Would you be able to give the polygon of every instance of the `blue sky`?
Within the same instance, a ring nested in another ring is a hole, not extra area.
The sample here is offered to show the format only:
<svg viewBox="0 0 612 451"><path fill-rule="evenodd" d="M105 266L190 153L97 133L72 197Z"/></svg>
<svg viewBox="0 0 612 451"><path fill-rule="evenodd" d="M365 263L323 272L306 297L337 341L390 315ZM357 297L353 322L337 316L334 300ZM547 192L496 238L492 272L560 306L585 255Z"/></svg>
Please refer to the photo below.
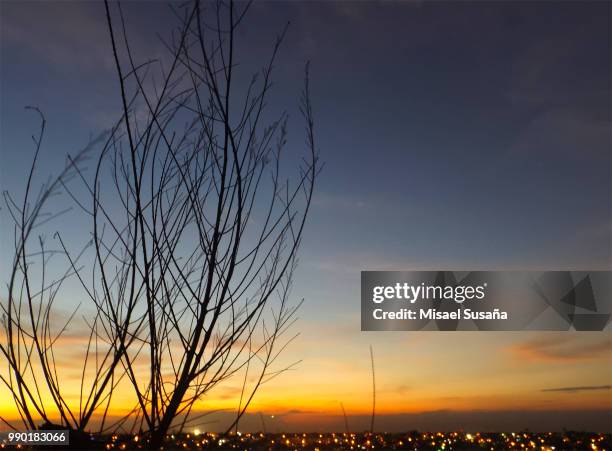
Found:
<svg viewBox="0 0 612 451"><path fill-rule="evenodd" d="M318 146L325 166L318 183L294 287L295 298L304 297L301 350L320 330L342 342L342 353L367 354L367 343L404 350L404 337L359 334L359 271L381 269L610 269L610 16L609 2L411 2L267 2L255 3L239 36L237 57L246 76L259 68L261 59L286 21L291 23L275 72L275 90L270 102L270 111L289 111L291 120L289 147L302 152L303 134L297 106L305 61L310 60ZM41 168L51 174L60 170L67 152L75 153L90 137L111 126L121 107L101 2L8 2L0 3L2 15L0 85L0 188L19 194L33 149L28 136L36 131L37 118L22 107L35 104L47 115L48 129ZM164 53L155 32L167 35L172 20L165 3L130 2L124 5L134 49L143 59ZM78 220L59 224L65 234L85 237ZM512 347L521 337L496 336L500 347ZM3 216L2 253L10 246Z"/></svg>

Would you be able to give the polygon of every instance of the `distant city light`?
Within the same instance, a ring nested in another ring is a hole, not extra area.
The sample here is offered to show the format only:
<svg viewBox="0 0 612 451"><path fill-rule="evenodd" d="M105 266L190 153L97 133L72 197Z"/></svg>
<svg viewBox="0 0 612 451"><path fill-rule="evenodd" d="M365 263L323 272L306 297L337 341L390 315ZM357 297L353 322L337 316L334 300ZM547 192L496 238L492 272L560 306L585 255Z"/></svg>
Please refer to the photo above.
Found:
<svg viewBox="0 0 612 451"><path fill-rule="evenodd" d="M168 449L178 449L199 450L213 445L217 448L231 450L276 448L274 449L334 451L366 449L402 449L430 451L443 451L457 449L481 449L485 450L552 451L559 449L612 450L612 435L570 431L562 433L548 432L493 433L475 432L470 433L458 432L419 432L415 431L404 433L351 433L347 432L325 433L280 433L274 434L259 432L254 433L244 432L230 433L226 435L194 429L191 433L175 434L167 436ZM117 434L107 437L109 441L105 443L106 450L132 450L147 449L148 438L142 435ZM6 445L0 439L0 450Z"/></svg>

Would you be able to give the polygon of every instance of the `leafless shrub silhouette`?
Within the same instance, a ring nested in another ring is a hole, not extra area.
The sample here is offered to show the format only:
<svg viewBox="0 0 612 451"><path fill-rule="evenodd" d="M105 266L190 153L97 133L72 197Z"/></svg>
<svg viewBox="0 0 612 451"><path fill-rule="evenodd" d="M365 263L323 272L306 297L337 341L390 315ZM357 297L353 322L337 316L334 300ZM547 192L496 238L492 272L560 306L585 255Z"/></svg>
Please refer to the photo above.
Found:
<svg viewBox="0 0 612 451"><path fill-rule="evenodd" d="M371 345L370 346L371 367L372 375L372 411L370 429L370 433L373 434L374 432L375 415L376 409L376 386L375 373L374 358L373 349Z"/></svg>
<svg viewBox="0 0 612 451"><path fill-rule="evenodd" d="M251 4L197 2L175 10L181 28L165 46L169 56L169 69L159 61L138 62L133 54L121 3L104 4L116 68L123 114L107 136L95 142L103 147L94 157L91 174L80 165L87 151L70 159L66 171L47 187L31 209L27 193L22 208L8 199L18 231L8 301L3 303L5 340L0 349L9 363L9 378L3 380L14 398L26 427L34 429L38 417L50 422L45 399L39 394L41 374L63 425L83 431L95 413L101 416L100 431L139 430L147 435L152 448L160 448L168 431L182 429L203 415L197 402L228 377L243 376L236 418L228 431L237 425L260 386L292 366L279 365L279 355L294 337L288 334L298 307L288 300L298 252L318 170L307 65L300 106L305 123L307 153L293 174L286 175L287 113L269 121L265 119L272 72L286 28L277 39L260 73L253 77L243 95L236 92L235 34ZM47 197L62 189L91 221L91 243L76 254L60 233L56 237L59 253L69 262L62 280L44 283L35 294L29 282L28 243ZM49 327L53 301L63 279L75 277L96 314L87 321L89 340L85 357L78 413L64 398L57 367L53 360L54 339ZM118 384L130 385L134 408L118 421L106 421ZM85 376L87 365L94 375L87 384ZM43 132L36 141L38 155ZM32 364L35 357L40 363L39 370Z"/></svg>
<svg viewBox="0 0 612 451"><path fill-rule="evenodd" d="M8 275L6 299L0 305L2 313L0 352L7 364L4 372L0 374L0 380L12 396L24 428L37 429L39 419L49 426L57 417L63 425L78 432L84 430L93 412L109 399L114 384L113 375L121 356L110 347L103 352L97 345L97 338L94 333L98 315L92 319L94 326L88 336L81 381L78 408L66 399L66 390L62 390L61 372L54 352L76 313L76 309L60 322L53 315L55 302L66 280L76 277L81 258L87 246L72 260L61 246L50 247L43 235L35 235L38 228L62 215L65 211L54 211L50 204L61 193L68 182L76 177L86 161L105 138L103 133L70 160L60 175L43 183L35 196L35 179L46 123L44 116L37 108L27 107L40 115L41 121L39 134L33 137L35 152L23 195L23 201L19 202L8 193L4 192L5 210L13 221L14 246L12 261ZM96 348L96 360L92 378L85 378L87 361ZM4 423L15 430L15 426L2 418ZM55 236L61 242L60 234Z"/></svg>
<svg viewBox="0 0 612 451"><path fill-rule="evenodd" d="M347 416L346 411L342 402L340 402L340 404L343 416L345 428L345 432L348 434L350 434L350 430Z"/></svg>

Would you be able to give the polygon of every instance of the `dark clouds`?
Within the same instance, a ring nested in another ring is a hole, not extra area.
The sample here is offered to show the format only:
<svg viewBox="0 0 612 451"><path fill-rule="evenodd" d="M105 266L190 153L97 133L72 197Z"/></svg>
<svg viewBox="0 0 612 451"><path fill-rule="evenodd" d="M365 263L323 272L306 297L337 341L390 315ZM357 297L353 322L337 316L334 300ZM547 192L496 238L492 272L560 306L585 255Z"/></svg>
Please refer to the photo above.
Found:
<svg viewBox="0 0 612 451"><path fill-rule="evenodd" d="M568 387L552 388L542 389L541 392L552 392L567 393L571 393L587 391L606 391L612 389L612 385L601 385L599 386L584 386Z"/></svg>

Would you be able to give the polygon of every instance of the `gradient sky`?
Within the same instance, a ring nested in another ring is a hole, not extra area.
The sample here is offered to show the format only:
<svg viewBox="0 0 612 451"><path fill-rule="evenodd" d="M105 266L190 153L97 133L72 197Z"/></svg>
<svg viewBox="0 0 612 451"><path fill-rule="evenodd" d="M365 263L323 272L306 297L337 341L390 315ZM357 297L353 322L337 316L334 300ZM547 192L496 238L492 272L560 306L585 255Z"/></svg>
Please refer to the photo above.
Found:
<svg viewBox="0 0 612 451"><path fill-rule="evenodd" d="M294 298L306 298L297 328L302 334L288 351L287 360L303 359L298 368L263 388L251 409L273 415L278 428L327 429L338 426L341 401L357 427L365 427L370 395L369 344L374 346L377 367L379 428L397 429L461 428L461 421L475 428L609 428L612 423L612 333L441 333L364 333L359 330L359 272L363 270L458 269L611 269L610 104L610 2L405 2L257 2L238 36L237 58L250 76L286 21L292 21L275 71L275 90L269 106L274 112L287 109L293 119L289 144L301 152L302 137L297 105L305 61L310 60L318 143L325 166L318 184L295 281ZM103 7L101 2L0 2L1 25L0 110L0 186L19 195L33 150L28 136L37 131L36 117L22 107L34 104L46 113L49 125L42 166L51 174L62 168L65 154L80 149L90 136L110 127L121 107ZM129 2L124 6L134 50L144 59L164 53L155 33L168 34L172 24L166 3ZM233 407L237 385L230 384L205 403L206 407ZM2 217L1 264L10 248L8 222ZM79 221L59 224L64 233L82 237ZM0 400L0 415L11 408Z"/></svg>

